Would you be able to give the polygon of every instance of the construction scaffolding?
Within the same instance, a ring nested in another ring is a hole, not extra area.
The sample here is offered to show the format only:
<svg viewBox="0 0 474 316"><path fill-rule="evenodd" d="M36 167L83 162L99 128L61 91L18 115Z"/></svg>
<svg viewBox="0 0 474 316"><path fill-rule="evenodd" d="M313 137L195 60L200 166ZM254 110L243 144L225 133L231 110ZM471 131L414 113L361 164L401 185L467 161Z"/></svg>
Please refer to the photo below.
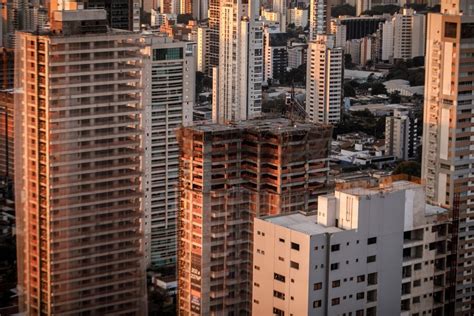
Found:
<svg viewBox="0 0 474 316"><path fill-rule="evenodd" d="M237 315L250 315L251 309L253 235L253 217L286 213L297 211L316 212L318 196L329 191L328 179L329 165L328 157L332 128L328 126L296 122L285 119L247 121L225 125L203 125L179 129L178 136L181 150L180 173L179 248L178 267L179 286L178 307L181 315L227 315L230 311Z"/></svg>

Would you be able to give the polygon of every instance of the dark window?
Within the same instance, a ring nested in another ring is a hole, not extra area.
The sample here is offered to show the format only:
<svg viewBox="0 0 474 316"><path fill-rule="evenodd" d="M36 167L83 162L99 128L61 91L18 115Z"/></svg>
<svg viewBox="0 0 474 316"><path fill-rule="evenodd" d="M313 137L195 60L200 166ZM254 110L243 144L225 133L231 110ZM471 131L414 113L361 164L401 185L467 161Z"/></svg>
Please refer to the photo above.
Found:
<svg viewBox="0 0 474 316"><path fill-rule="evenodd" d="M420 263L418 263L414 265L414 270L421 270L422 266L422 264Z"/></svg>
<svg viewBox="0 0 474 316"><path fill-rule="evenodd" d="M357 282L364 282L365 280L365 275L361 275L357 276Z"/></svg>
<svg viewBox="0 0 474 316"><path fill-rule="evenodd" d="M340 287L340 280L336 280L332 282L332 287L335 288Z"/></svg>
<svg viewBox="0 0 474 316"><path fill-rule="evenodd" d="M331 246L331 250L332 252L339 251L340 249L340 244L336 244Z"/></svg>
<svg viewBox="0 0 474 316"><path fill-rule="evenodd" d="M374 244L377 242L377 238L375 237L370 237L372 238L368 238L368 243L369 245Z"/></svg>
<svg viewBox="0 0 474 316"><path fill-rule="evenodd" d="M367 263L372 263L376 261L376 256L374 255L375 256L371 256L367 257Z"/></svg>
<svg viewBox="0 0 474 316"><path fill-rule="evenodd" d="M313 301L313 308L317 308L321 307L322 304L321 300L316 300L318 301Z"/></svg>
<svg viewBox="0 0 474 316"><path fill-rule="evenodd" d="M322 287L322 283L320 282L318 283L314 283L314 284L313 286L314 290L320 290Z"/></svg>
<svg viewBox="0 0 474 316"><path fill-rule="evenodd" d="M457 23L450 22L446 22L445 25L445 37L452 38L456 38L457 36Z"/></svg>
<svg viewBox="0 0 474 316"><path fill-rule="evenodd" d="M364 292L360 292L356 294L356 299L359 300L364 299L365 295L365 294Z"/></svg>
<svg viewBox="0 0 474 316"><path fill-rule="evenodd" d="M376 285L377 283L377 273L369 273L367 277L367 281L368 285Z"/></svg>
<svg viewBox="0 0 474 316"><path fill-rule="evenodd" d="M285 294L281 292L274 290L273 292L273 296L282 300L286 299L285 298Z"/></svg>
<svg viewBox="0 0 474 316"><path fill-rule="evenodd" d="M285 242L285 239L281 238L279 238L279 241L283 243Z"/></svg>
<svg viewBox="0 0 474 316"><path fill-rule="evenodd" d="M291 249L299 251L300 249L300 245L296 243L292 242L291 245Z"/></svg>
<svg viewBox="0 0 474 316"><path fill-rule="evenodd" d="M153 52L154 61L155 60L159 61L163 60L167 60L182 59L183 57L183 49L181 48L164 48L162 49L155 49Z"/></svg>
<svg viewBox="0 0 474 316"><path fill-rule="evenodd" d="M461 25L461 38L465 39L469 39L474 38L474 23L464 23L462 24Z"/></svg>
<svg viewBox="0 0 474 316"><path fill-rule="evenodd" d="M277 273L274 273L274 279L282 282L285 282L285 276L281 275Z"/></svg>
<svg viewBox="0 0 474 316"><path fill-rule="evenodd" d="M290 267L298 270L299 268L299 263L298 263L291 261L290 262Z"/></svg>
<svg viewBox="0 0 474 316"><path fill-rule="evenodd" d="M421 286L421 280L415 280L413 283L413 287L417 287Z"/></svg>
<svg viewBox="0 0 474 316"><path fill-rule="evenodd" d="M356 316L364 316L364 310L357 310L356 312Z"/></svg>
<svg viewBox="0 0 474 316"><path fill-rule="evenodd" d="M339 305L340 303L340 298L335 298L331 300L331 305Z"/></svg>
<svg viewBox="0 0 474 316"><path fill-rule="evenodd" d="M335 270L339 269L339 263L332 263L330 268L332 269L330 270Z"/></svg>
<svg viewBox="0 0 474 316"><path fill-rule="evenodd" d="M273 307L273 315L279 316L283 316L285 315L284 311L281 310L277 308Z"/></svg>

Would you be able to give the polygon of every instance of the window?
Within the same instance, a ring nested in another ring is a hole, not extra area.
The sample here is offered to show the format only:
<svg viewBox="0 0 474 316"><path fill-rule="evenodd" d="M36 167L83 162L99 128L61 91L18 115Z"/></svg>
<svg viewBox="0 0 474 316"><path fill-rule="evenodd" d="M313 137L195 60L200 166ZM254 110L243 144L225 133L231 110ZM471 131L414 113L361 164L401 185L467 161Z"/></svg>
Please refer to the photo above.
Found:
<svg viewBox="0 0 474 316"><path fill-rule="evenodd" d="M279 316L283 316L285 315L284 311L281 310L277 308L273 307L273 315Z"/></svg>
<svg viewBox="0 0 474 316"><path fill-rule="evenodd" d="M313 308L317 308L321 307L322 304L321 300L316 300L318 301L313 301Z"/></svg>
<svg viewBox="0 0 474 316"><path fill-rule="evenodd" d="M339 269L339 263L332 263L330 267L331 270L335 270Z"/></svg>
<svg viewBox="0 0 474 316"><path fill-rule="evenodd" d="M418 297L414 297L412 301L414 304L419 303L420 303L420 296L416 296Z"/></svg>
<svg viewBox="0 0 474 316"><path fill-rule="evenodd" d="M281 292L274 290L273 292L273 296L282 300L286 299L285 298L285 294Z"/></svg>
<svg viewBox="0 0 474 316"><path fill-rule="evenodd" d="M274 279L281 282L285 282L285 276L281 275L277 273L274 273Z"/></svg>
<svg viewBox="0 0 474 316"><path fill-rule="evenodd" d="M285 242L285 239L281 238L279 238L279 241L283 243Z"/></svg>
<svg viewBox="0 0 474 316"><path fill-rule="evenodd" d="M375 256L371 256L367 257L367 263L372 263L376 261L376 256L374 255Z"/></svg>
<svg viewBox="0 0 474 316"><path fill-rule="evenodd" d="M369 273L367 277L367 281L368 285L376 285L377 283L377 273Z"/></svg>
<svg viewBox="0 0 474 316"><path fill-rule="evenodd" d="M314 290L318 290L322 289L322 283L320 282L318 283L314 283L313 288Z"/></svg>
<svg viewBox="0 0 474 316"><path fill-rule="evenodd" d="M331 250L332 252L339 251L340 249L340 244L336 244L331 246Z"/></svg>
<svg viewBox="0 0 474 316"><path fill-rule="evenodd" d="M422 266L421 263L418 263L414 265L414 270L421 270Z"/></svg>
<svg viewBox="0 0 474 316"><path fill-rule="evenodd" d="M292 242L291 243L291 249L299 251L300 249L300 245L296 243Z"/></svg>
<svg viewBox="0 0 474 316"><path fill-rule="evenodd" d="M260 267L256 265L254 266L255 270L260 270Z"/></svg>
<svg viewBox="0 0 474 316"><path fill-rule="evenodd" d="M369 245L374 244L377 242L377 238L375 237L370 237L372 238L368 238L368 243Z"/></svg>
<svg viewBox="0 0 474 316"><path fill-rule="evenodd" d="M339 305L340 303L340 298L333 298L331 301L331 305L333 306L335 305Z"/></svg>
<svg viewBox="0 0 474 316"><path fill-rule="evenodd" d="M445 25L445 37L454 38L456 38L457 32L457 23L450 22L446 22Z"/></svg>
<svg viewBox="0 0 474 316"><path fill-rule="evenodd" d="M365 280L365 275L361 275L357 276L357 282L364 282Z"/></svg>
<svg viewBox="0 0 474 316"><path fill-rule="evenodd" d="M413 283L413 287L417 287L421 286L421 280L414 280Z"/></svg>
<svg viewBox="0 0 474 316"><path fill-rule="evenodd" d="M360 292L356 294L356 299L359 300L364 299L365 295L365 294L364 292Z"/></svg>
<svg viewBox="0 0 474 316"><path fill-rule="evenodd" d="M356 312L356 316L364 316L364 310L357 310Z"/></svg>
<svg viewBox="0 0 474 316"><path fill-rule="evenodd" d="M332 282L332 287L335 288L340 287L340 280L336 280Z"/></svg>
<svg viewBox="0 0 474 316"><path fill-rule="evenodd" d="M290 267L294 269L299 270L299 263L292 261L290 261Z"/></svg>

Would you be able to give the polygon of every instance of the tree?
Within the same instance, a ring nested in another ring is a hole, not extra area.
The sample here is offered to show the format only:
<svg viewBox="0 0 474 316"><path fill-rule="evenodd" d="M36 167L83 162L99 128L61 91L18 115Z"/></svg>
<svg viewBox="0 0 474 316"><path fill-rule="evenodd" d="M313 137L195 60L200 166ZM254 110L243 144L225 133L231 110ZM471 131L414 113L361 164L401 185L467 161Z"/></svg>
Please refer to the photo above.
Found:
<svg viewBox="0 0 474 316"><path fill-rule="evenodd" d="M331 16L334 17L338 17L343 15L354 16L356 15L356 8L347 3L341 5L335 6L332 8L331 9Z"/></svg>
<svg viewBox="0 0 474 316"><path fill-rule="evenodd" d="M371 93L372 95L387 94L387 91L384 84L380 82L375 82L371 84Z"/></svg>
<svg viewBox="0 0 474 316"><path fill-rule="evenodd" d="M189 24L187 23L191 20L193 20L193 18L192 14L186 13L188 14L178 14L177 19L177 23L184 24Z"/></svg>
<svg viewBox="0 0 474 316"><path fill-rule="evenodd" d="M386 13L392 15L400 10L400 7L396 5L390 4L386 5L378 5L373 7L369 10L367 10L362 13L362 15L371 15L369 16L378 15L382 15Z"/></svg>
<svg viewBox="0 0 474 316"><path fill-rule="evenodd" d="M404 161L398 164L393 172L393 174L406 174L411 176L420 177L421 175L421 164L415 161Z"/></svg>
<svg viewBox="0 0 474 316"><path fill-rule="evenodd" d="M354 97L356 96L356 92L354 88L348 83L344 83L344 96L347 97Z"/></svg>

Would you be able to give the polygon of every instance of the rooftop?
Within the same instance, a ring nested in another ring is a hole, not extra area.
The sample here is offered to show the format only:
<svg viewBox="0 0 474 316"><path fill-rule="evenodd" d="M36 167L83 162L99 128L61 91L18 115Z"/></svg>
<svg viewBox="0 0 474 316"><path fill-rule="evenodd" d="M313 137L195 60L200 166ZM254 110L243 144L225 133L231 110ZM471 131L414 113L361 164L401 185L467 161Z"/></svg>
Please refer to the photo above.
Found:
<svg viewBox="0 0 474 316"><path fill-rule="evenodd" d="M305 215L301 213L293 213L291 214L281 215L262 217L260 219L289 229L303 233L309 235L315 235L325 233L333 233L343 231L342 229L335 227L330 226L328 227L316 223L316 215Z"/></svg>
<svg viewBox="0 0 474 316"><path fill-rule="evenodd" d="M295 131L314 129L318 127L329 128L331 127L327 125L293 121L285 118L273 118L271 119L255 119L237 122L233 122L226 124L215 124L217 123L195 125L190 128L196 131L205 132L216 132L229 131L237 129L248 129L260 132L269 132L275 134L282 134Z"/></svg>
<svg viewBox="0 0 474 316"><path fill-rule="evenodd" d="M400 180L402 181L397 181L393 182L389 181L386 183L382 183L378 186L372 187L364 187L360 186L352 188L342 189L338 190L338 191L349 194L357 196L367 196L374 195L382 193L387 193L396 192L401 190L418 188L422 187L422 185L414 182L405 180Z"/></svg>

